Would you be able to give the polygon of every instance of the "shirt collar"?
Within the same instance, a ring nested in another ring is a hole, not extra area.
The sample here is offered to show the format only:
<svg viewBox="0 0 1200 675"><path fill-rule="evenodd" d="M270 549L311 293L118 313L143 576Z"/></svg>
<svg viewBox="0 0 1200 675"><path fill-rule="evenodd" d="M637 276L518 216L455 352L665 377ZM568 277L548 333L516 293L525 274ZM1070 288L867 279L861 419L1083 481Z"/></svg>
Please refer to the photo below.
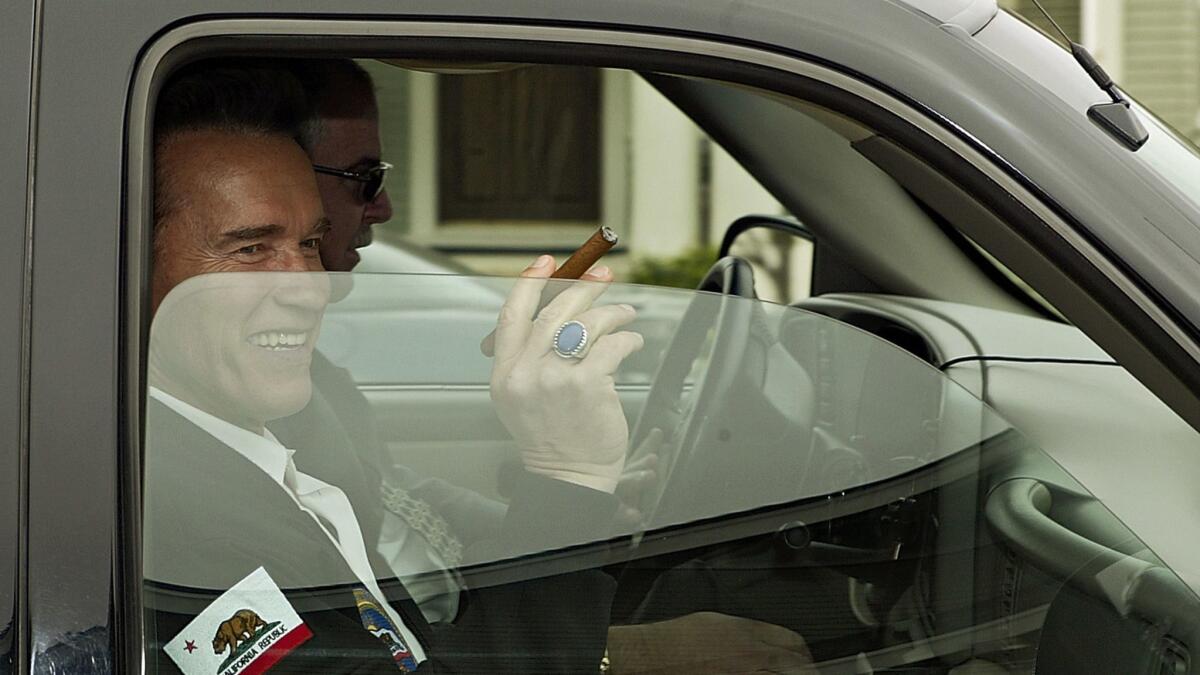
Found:
<svg viewBox="0 0 1200 675"><path fill-rule="evenodd" d="M292 462L293 451L280 443L269 430L264 430L264 434L260 435L237 426L191 405L155 387L149 386L148 394L238 453L257 466L276 482L283 485L286 472Z"/></svg>

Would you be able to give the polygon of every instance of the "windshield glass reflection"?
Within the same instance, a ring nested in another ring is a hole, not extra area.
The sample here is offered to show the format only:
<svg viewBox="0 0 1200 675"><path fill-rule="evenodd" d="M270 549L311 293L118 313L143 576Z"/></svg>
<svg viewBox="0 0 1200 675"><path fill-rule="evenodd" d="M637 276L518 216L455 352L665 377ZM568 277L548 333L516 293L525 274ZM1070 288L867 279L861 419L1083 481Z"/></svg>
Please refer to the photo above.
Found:
<svg viewBox="0 0 1200 675"><path fill-rule="evenodd" d="M971 577L946 573L966 551L983 558L1013 549L1050 568L1031 595L1046 604L1065 583L1135 606L1133 588L1147 578L1190 598L1161 562L1097 502L1089 502L1086 530L1104 530L1103 545L1057 526L1051 506L1088 500L1087 490L973 395L924 361L866 332L813 312L724 295L625 285L441 275L226 274L189 278L163 300L150 333L145 449L145 563L149 605L189 615L263 566L282 590L355 588L371 597L410 597L430 622L449 621L459 613L461 592L621 562L672 559L671 573L660 573L636 617L654 597L700 598L671 590L675 573L713 562L713 552L768 575L764 590L786 582L792 568L870 580L879 570L927 585L925 604L972 596ZM737 591L710 600L729 612L756 596ZM1028 631L1040 627L1045 607L1028 606ZM905 581L886 602L916 591ZM762 607L746 606L733 613L755 617ZM800 621L767 616L782 626Z"/></svg>
<svg viewBox="0 0 1200 675"><path fill-rule="evenodd" d="M642 520L615 533L627 534L859 489L901 475L1015 432L983 403L924 362L863 331L810 312L740 298L613 283L597 292L596 306L630 305L636 316L622 329L641 336L644 346L623 358L611 374L629 433L627 465L640 466L654 457L654 478L636 497ZM260 420L280 439L294 440L297 465L339 453L385 472L399 466L426 477L448 480L502 503L505 469L519 455L512 433L500 421L488 392L495 362L479 348L515 283L511 279L442 275L310 275L254 273L210 275L187 282L165 302L152 331L150 366L151 400L199 402L201 410L244 428ZM314 434L292 432L313 409L312 397L345 434L327 442L346 447L311 447ZM588 282L553 282L542 293L543 299ZM578 426L594 409L568 411L581 419L563 419L563 425ZM374 440L383 456L363 455L361 446ZM363 429L344 418L361 420L378 438L363 439Z"/></svg>

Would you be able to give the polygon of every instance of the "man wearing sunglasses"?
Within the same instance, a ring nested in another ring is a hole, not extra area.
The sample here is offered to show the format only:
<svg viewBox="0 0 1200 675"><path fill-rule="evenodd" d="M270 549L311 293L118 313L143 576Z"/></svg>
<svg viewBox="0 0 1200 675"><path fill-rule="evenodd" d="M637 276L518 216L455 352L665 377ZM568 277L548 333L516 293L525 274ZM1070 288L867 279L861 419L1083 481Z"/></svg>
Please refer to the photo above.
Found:
<svg viewBox="0 0 1200 675"><path fill-rule="evenodd" d="M367 466L376 493L387 495L388 516L371 530L381 530L381 552L397 571L429 557L427 538L437 541L434 551L462 548L492 534L505 517L505 505L440 480L416 475L405 467L394 466L385 455L372 410L347 371L316 351L311 371L318 391L316 398L325 400L336 420L320 414L320 400L278 426L280 436L301 445L319 431L334 427L344 429L358 452L357 460ZM331 227L320 245L320 258L325 271L350 272L361 261L357 249L372 243L372 225L391 219L392 207L382 183L391 164L381 161L378 108L371 76L351 59L307 59L289 62L287 70L295 75L307 92L310 115L302 140L316 173L319 192ZM414 595L429 621L450 621L458 611L458 585L449 573L441 582L414 586ZM421 528L422 537L407 536L404 531L413 524L406 517L414 504L420 512L437 514L436 532ZM338 468L314 465L307 468L318 476ZM444 563L451 566L459 561L451 554ZM386 477L386 488L378 485Z"/></svg>
<svg viewBox="0 0 1200 675"><path fill-rule="evenodd" d="M314 404L272 429L282 440L294 439L297 446L330 427L345 429L374 485L381 480L386 511L382 522L364 529L379 533L378 550L409 587L423 615L432 623L453 622L459 610L460 583L452 568L464 562L444 549L472 545L493 535L505 517L505 506L475 493L392 464L386 457L370 407L349 374L316 352L313 360ZM391 165L380 160L379 112L371 76L351 59L293 61L288 69L304 83L315 116L308 124L305 141L331 228L322 241L319 255L326 271L349 272L360 262L357 250L372 241L371 225L389 220L393 211L382 181ZM671 672L691 670L737 673L761 672L770 663L800 672L812 661L802 637L783 627L702 611L659 623L610 627L608 636L611 664L606 656L605 672ZM441 580L426 575L423 585L403 572L433 554L446 572ZM420 522L432 518L441 524L432 533L406 515L406 506L420 505ZM313 465L301 468L317 476L336 471L336 467ZM594 281L613 281L612 273L606 270L584 277ZM714 657L705 646L718 642L726 645L720 657ZM335 420L318 411L321 403L327 403ZM415 528L422 536L404 536L403 529ZM309 459L330 458L330 454L309 453ZM364 517L372 517L371 509L363 508Z"/></svg>
<svg viewBox="0 0 1200 675"><path fill-rule="evenodd" d="M313 168L316 173L330 175L360 183L361 187L356 191L355 198L365 205L371 205L378 199L387 200L383 186L387 171L393 168L392 164L383 161L379 161L362 171L357 171L321 165L313 163Z"/></svg>
<svg viewBox="0 0 1200 675"><path fill-rule="evenodd" d="M323 205L332 227L323 240L320 249L322 263L327 271L350 272L360 259L357 249L369 245L372 240L372 226L392 218L392 206L384 186L385 175L392 165L381 160L378 111L370 77L350 60L335 60L310 63L296 71L313 95L317 115L307 130L307 144Z"/></svg>

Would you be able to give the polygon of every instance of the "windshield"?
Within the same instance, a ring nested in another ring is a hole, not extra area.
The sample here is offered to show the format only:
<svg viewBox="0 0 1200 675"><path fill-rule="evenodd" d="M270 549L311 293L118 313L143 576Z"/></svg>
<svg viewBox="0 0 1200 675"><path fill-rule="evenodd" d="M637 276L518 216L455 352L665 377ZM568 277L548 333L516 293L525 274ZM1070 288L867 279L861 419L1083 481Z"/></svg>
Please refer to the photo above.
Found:
<svg viewBox="0 0 1200 675"><path fill-rule="evenodd" d="M857 672L863 658L881 670L927 663L969 647L1023 669L1061 652L1045 645L1078 639L1077 626L1095 622L1139 632L1193 610L1195 595L1087 490L979 399L906 350L826 316L750 299L662 288L445 275L221 274L194 277L176 287L160 305L151 330L145 442L145 561L149 650L184 661L203 636L203 658L224 672L275 643L355 608L405 618L392 632L416 660L454 658L425 637L423 625L466 627L497 596L514 613L512 589L560 610L603 604L603 625L648 625L696 612L719 612L778 625L805 637L814 659L835 672ZM617 588L584 600L597 569ZM550 627L517 613L510 629L554 632ZM1056 607L1082 601L1085 614L1056 615ZM315 647L291 647L305 658L329 658ZM1174 609L1149 611L1164 597ZM551 593L556 578L574 580Z"/></svg>

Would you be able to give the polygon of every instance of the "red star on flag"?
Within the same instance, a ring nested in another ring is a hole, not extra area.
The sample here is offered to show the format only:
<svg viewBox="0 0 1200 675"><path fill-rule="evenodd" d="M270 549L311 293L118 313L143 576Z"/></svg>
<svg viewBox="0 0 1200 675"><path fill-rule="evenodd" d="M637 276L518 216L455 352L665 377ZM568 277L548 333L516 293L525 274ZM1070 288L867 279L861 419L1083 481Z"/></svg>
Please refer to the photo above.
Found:
<svg viewBox="0 0 1200 675"><path fill-rule="evenodd" d="M185 649L190 655L197 647L194 641L188 640L187 639Z"/></svg>

